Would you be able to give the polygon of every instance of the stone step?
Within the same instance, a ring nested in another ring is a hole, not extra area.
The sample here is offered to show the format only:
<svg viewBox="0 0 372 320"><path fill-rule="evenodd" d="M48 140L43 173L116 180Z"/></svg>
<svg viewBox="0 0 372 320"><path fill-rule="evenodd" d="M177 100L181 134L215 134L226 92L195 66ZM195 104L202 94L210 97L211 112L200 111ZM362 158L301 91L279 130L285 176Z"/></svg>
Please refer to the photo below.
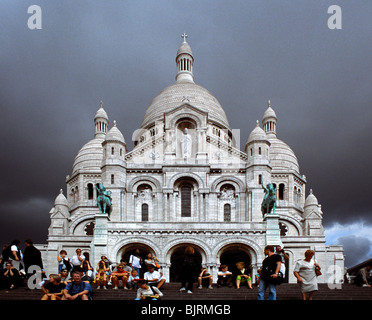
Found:
<svg viewBox="0 0 372 320"><path fill-rule="evenodd" d="M234 287L230 288L226 287L217 288L214 284L214 289L212 290L205 288L201 289L197 289L195 283L192 295L178 290L180 289L180 283L169 283L164 286L162 291L164 295L161 300L252 300L256 300L258 288L254 286L252 290L246 287L242 287L239 291ZM314 295L314 300L372 300L372 292L371 288L362 288L351 285L343 285L341 289L330 289L327 284L319 284L319 290ZM107 290L101 289L99 291L93 283L93 300L133 300L136 296L136 290L123 290L122 288L114 291L110 285ZM0 300L40 300L43 294L41 290L30 290L24 287L11 290L0 289ZM300 287L296 284L283 284L277 287L277 300L300 300L301 296ZM269 295L266 292L266 297Z"/></svg>

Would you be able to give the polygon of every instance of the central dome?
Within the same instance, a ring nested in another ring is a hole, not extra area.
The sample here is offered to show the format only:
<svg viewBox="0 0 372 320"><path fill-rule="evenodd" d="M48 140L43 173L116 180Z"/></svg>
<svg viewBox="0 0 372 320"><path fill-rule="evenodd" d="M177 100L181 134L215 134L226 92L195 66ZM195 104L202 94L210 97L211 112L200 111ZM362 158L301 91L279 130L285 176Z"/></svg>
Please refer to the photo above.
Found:
<svg viewBox="0 0 372 320"><path fill-rule="evenodd" d="M208 114L208 120L224 128L230 129L226 115L222 107L216 98L206 89L194 83L193 72L193 65L194 59L191 48L186 41L187 34L182 35L184 40L179 47L177 52L176 61L177 68L176 83L167 87L154 98L146 110L141 127L146 128L150 126L156 121L162 121L164 117L164 114L186 103Z"/></svg>
<svg viewBox="0 0 372 320"><path fill-rule="evenodd" d="M145 128L149 126L157 120L163 120L164 113L168 112L186 103L187 103L198 109L207 113L208 113L208 120L226 128L230 128L225 112L217 99L206 89L192 82L180 81L174 84L169 86L162 91L152 100L145 113L141 127Z"/></svg>

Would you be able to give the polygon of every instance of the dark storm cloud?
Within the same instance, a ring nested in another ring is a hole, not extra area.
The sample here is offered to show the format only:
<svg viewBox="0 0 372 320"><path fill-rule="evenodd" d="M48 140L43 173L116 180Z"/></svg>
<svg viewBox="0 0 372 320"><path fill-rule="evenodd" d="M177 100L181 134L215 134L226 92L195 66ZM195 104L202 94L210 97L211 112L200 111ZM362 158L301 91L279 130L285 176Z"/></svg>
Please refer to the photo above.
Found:
<svg viewBox="0 0 372 320"><path fill-rule="evenodd" d="M366 260L370 259L372 241L367 238L363 237L359 237L354 235L351 235L338 238L338 243L344 247L344 251L348 253L347 254L345 260L345 266L350 267L358 264Z"/></svg>
<svg viewBox="0 0 372 320"><path fill-rule="evenodd" d="M0 185L1 241L9 242L14 237L34 237L45 243L49 221L49 211L61 187L66 194L65 175L70 174L74 158L80 148L94 136L93 118L102 99L110 120L116 120L131 150L131 134L140 126L145 110L153 98L163 89L174 82L176 69L174 60L182 32L186 32L195 58L194 68L195 82L210 90L222 104L232 128L240 130L242 149L257 120L261 120L269 98L278 118L278 138L286 142L294 151L299 161L301 173L307 176L307 193L311 187L322 206L324 226L329 227L336 223L347 224L359 219L372 225L368 193L371 177L370 123L372 118L371 63L371 3L367 1L260 1L94 1L36 1L43 13L43 29L30 31L27 27L29 1L3 0L0 5L0 92L1 174ZM328 6L341 5L343 17L343 30L328 30Z"/></svg>

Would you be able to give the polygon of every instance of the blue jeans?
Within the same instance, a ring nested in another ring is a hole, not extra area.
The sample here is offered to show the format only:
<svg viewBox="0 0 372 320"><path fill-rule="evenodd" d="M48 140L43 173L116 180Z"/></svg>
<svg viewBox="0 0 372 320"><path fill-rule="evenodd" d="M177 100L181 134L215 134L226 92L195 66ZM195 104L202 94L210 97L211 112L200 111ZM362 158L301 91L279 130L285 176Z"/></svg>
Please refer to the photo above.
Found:
<svg viewBox="0 0 372 320"><path fill-rule="evenodd" d="M276 285L263 280L264 279L260 279L258 292L257 299L258 300L264 300L264 297L266 289L269 288L269 295L268 300L276 300Z"/></svg>

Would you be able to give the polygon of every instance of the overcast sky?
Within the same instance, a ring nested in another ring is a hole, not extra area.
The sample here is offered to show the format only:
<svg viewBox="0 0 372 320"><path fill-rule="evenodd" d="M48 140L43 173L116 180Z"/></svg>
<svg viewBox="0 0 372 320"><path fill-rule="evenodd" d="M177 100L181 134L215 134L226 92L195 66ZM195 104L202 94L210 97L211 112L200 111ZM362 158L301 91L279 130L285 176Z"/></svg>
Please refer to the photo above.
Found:
<svg viewBox="0 0 372 320"><path fill-rule="evenodd" d="M261 120L269 99L278 117L277 136L293 149L298 159L301 173L307 177L306 197L311 188L322 206L327 243L345 245L346 264L350 266L371 257L372 239L372 220L369 190L372 178L371 170L372 70L372 1L268 0L264 1L174 0L78 0L45 1L1 0L0 5L0 151L0 241L6 244L16 238L22 241L30 236L36 243L46 243L50 211L61 188L66 192L65 178L71 171L74 158L80 148L94 136L94 117L101 99L111 122L115 119L130 149L132 133L140 126L145 110L153 98L163 89L174 82L176 73L175 56L184 31L194 54L194 78L196 83L206 88L219 100L227 115L231 128L241 130L242 149L257 120ZM39 5L42 10L42 30L30 30L27 23L30 16L27 11L31 4ZM338 5L342 10L342 30L328 29L328 7Z"/></svg>

